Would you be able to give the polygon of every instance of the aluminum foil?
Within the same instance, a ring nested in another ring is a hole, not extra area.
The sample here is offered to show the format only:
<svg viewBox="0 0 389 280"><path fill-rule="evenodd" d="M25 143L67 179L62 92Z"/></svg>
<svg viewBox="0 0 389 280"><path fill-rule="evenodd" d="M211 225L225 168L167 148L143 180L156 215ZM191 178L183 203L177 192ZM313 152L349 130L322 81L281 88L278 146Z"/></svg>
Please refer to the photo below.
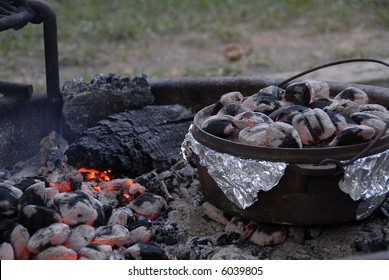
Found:
<svg viewBox="0 0 389 280"><path fill-rule="evenodd" d="M356 220L360 220L364 219L368 217L386 200L387 194L382 194L384 195L374 196L366 199L359 202L356 210Z"/></svg>
<svg viewBox="0 0 389 280"><path fill-rule="evenodd" d="M389 192L389 149L387 151L367 157L361 158L346 167L343 179L339 182L339 186L342 191L350 195L351 198L356 201L362 199L364 200L386 194Z"/></svg>
<svg viewBox="0 0 389 280"><path fill-rule="evenodd" d="M276 186L284 174L287 164L282 162L273 162L239 158L228 154L218 152L208 148L196 141L191 133L191 127L182 145L182 151L184 158L188 159L192 152L196 154L200 160L200 164L206 167L210 175L215 181L226 196L230 200L241 209L245 209L257 201L259 191L267 191ZM386 198L389 192L389 150L381 153L359 159L352 164L345 167L345 171L343 179L339 183L339 188L346 193L355 201L359 201L356 213L356 220L363 219L371 215L377 207L379 207Z"/></svg>
<svg viewBox="0 0 389 280"><path fill-rule="evenodd" d="M258 191L267 191L276 186L284 174L287 164L282 162L274 162L240 158L227 154L215 151L206 147L195 140L189 129L181 148L184 158L188 160L192 151L200 158L199 163L207 168L208 173L212 177L229 200L233 202L238 208L244 209L250 206L258 200Z"/></svg>
<svg viewBox="0 0 389 280"><path fill-rule="evenodd" d="M352 164L346 167L343 179L339 182L339 186L342 191L350 195L351 198L356 201L359 200L362 202L358 204L357 215L356 219L362 219L368 217L385 199L389 190L389 150L380 153L359 159Z"/></svg>

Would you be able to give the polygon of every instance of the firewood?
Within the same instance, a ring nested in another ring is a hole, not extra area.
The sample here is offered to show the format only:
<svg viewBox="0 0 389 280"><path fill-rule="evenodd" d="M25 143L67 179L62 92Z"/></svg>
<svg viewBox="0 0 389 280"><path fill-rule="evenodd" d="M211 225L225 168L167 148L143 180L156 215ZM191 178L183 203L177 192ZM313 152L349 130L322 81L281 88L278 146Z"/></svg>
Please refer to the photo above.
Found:
<svg viewBox="0 0 389 280"><path fill-rule="evenodd" d="M63 108L62 110L65 121L76 138L86 129L96 125L97 122L104 119L109 115L122 112L126 110L137 109L153 103L154 99L147 81L147 76L143 74L129 77L113 74L92 75L91 83L86 83L82 78L78 78L65 82L62 90L63 100Z"/></svg>
<svg viewBox="0 0 389 280"><path fill-rule="evenodd" d="M86 167L101 170L111 169L131 177L137 176L153 169L160 169L167 168L169 164L180 156L180 148L185 136L192 121L192 113L187 109L179 105L167 105L165 106L147 106L141 109L128 111L108 116L105 120L100 121L96 126L86 130L79 139L71 144L65 153L68 159L68 163L76 168Z"/></svg>

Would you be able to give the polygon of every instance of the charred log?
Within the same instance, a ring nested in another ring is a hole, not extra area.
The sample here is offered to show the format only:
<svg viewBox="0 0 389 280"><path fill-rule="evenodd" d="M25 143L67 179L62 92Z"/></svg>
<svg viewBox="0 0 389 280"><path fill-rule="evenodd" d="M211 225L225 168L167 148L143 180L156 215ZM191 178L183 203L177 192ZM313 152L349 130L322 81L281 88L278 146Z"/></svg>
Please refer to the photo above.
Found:
<svg viewBox="0 0 389 280"><path fill-rule="evenodd" d="M192 115L189 110L179 105L168 105L166 106L147 106L140 110L133 110L109 116L104 120L99 122L98 125L87 130L84 133L78 140L71 144L65 153L68 159L68 163L76 168L85 167L103 170L112 169L123 173L131 177L137 176L153 169L162 169L166 167L179 156L181 144L192 120Z"/></svg>
<svg viewBox="0 0 389 280"><path fill-rule="evenodd" d="M87 83L81 78L75 79L65 82L62 91L64 105L62 110L64 118L72 133L77 137L85 130L95 125L99 121L106 118L109 115L122 112L126 110L134 109L138 109L153 103L154 99L152 94L145 74L140 74L136 76L129 77L113 74L103 75L92 75L91 83Z"/></svg>

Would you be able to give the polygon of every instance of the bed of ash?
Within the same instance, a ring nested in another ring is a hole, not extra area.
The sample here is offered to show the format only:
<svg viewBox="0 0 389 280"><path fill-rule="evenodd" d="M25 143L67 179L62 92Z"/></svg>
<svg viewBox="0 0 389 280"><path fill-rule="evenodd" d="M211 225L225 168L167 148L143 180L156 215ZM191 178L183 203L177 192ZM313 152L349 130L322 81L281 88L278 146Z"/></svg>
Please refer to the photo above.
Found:
<svg viewBox="0 0 389 280"><path fill-rule="evenodd" d="M186 260L207 259L265 259L276 260L297 259L301 260L310 259L323 259L388 258L389 228L389 198L373 215L366 219L337 225L308 227L297 226L264 225L251 221L243 221L235 217L230 217L204 200L196 169L193 164L187 162L181 155L177 155L168 169L151 171L132 179L145 187L145 191L164 198L167 205L154 217L149 220L153 235L147 243L156 245L167 254L159 256L155 255L151 258L165 258ZM127 248L113 248L113 253L106 259L127 259L128 252ZM32 176L28 161L20 165L16 165L14 171L18 170L18 176ZM116 199L115 194L104 199Z"/></svg>
<svg viewBox="0 0 389 280"><path fill-rule="evenodd" d="M172 198L169 204L169 211L154 223L157 229L155 240L166 250L172 253L178 259L284 259L330 259L367 258L371 254L378 252L388 252L389 228L388 210L389 199L384 203L381 208L370 217L364 220L329 226L316 227L282 226L269 226L268 231L273 233L273 237L261 235L251 240L239 222L234 222L235 218L223 215L203 199L196 169L184 161L179 161L171 170L160 173L149 173L154 179L166 181L166 185ZM272 237L277 244L271 245L261 245L267 242L271 242ZM233 218L231 223L226 225L226 218ZM284 239L280 236L280 231L285 234ZM246 234L246 239L242 239Z"/></svg>

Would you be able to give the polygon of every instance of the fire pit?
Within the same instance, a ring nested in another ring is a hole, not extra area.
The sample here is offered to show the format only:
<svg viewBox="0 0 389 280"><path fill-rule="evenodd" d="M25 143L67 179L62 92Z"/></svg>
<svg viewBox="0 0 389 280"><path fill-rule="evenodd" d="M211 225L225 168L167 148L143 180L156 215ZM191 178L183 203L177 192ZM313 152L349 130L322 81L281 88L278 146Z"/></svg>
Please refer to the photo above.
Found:
<svg viewBox="0 0 389 280"><path fill-rule="evenodd" d="M322 228L267 225L271 223L302 225L321 225L352 220L359 214L366 216L380 203L381 195L376 201L355 202L337 188L337 183L343 176L343 170L335 165L316 166L320 156L315 153L307 159L307 153L278 154L279 150L255 153L249 149L237 150L224 141L216 146L227 144L225 152L240 156L242 151L257 160L282 160L289 164L281 181L285 188L261 193L259 213L249 208L243 210L227 199L206 168L198 163L198 170L183 159L178 150L193 118L192 112L197 112L192 133L199 142L210 147L219 140L211 139L197 126L209 112L209 108L200 109L216 101L225 92L238 90L247 95L279 82L274 80L238 77L149 80L143 74L135 77L121 77L114 74L94 76L90 85L79 79L66 83L61 94L59 88L55 14L41 0L7 1L0 5L11 10L0 18L0 30L22 26L28 23L44 23L47 94L32 93L32 86L1 82L0 115L0 192L2 200L0 226L0 259L275 259L279 258L316 259L347 257L359 252L366 253L387 249L384 233L387 226L379 219L373 220L374 230L360 233L365 224L351 228L354 234L344 234L351 239L343 242L331 239L331 246L337 242L343 246L341 251L310 250L329 246L317 239L317 245L301 247L305 241L319 236ZM389 106L389 89L358 85L371 95L371 101ZM349 149L333 150L328 156L332 159L349 159L362 146ZM387 149L386 137L364 155L374 155ZM291 250L287 241L285 247L272 248L268 246L283 243L287 237L304 250ZM13 21L16 9L24 14L25 7L28 17L15 25ZM331 91L338 92L349 85L342 83L330 83ZM388 217L387 204L383 209L384 216ZM18 9L7 4L16 3Z"/></svg>
<svg viewBox="0 0 389 280"><path fill-rule="evenodd" d="M82 235L87 234L92 240L83 248L74 247L79 256L65 248L72 239L62 245L54 244L47 249L50 254L42 254L42 258L89 258L109 259L124 258L172 258L171 253L176 259L261 258L330 258L345 257L356 253L351 243L358 238L359 244L370 241L371 237L365 237L359 230L363 224L352 227L357 234L348 234L351 240L347 245L349 250L336 253L336 246L332 255L320 252L308 252L301 255L301 250L292 255L289 248L290 241L283 246L267 247L285 241L286 236L291 240L297 239L296 234L297 229L290 226L271 227L253 222L248 218L240 219L223 213L231 210L218 211L215 207L204 201L204 197L210 201L204 189L201 195L199 180L203 184L202 171L184 162L178 150L175 154L181 160L177 162L166 162L168 170L139 170L140 174L123 179L123 174L107 183L101 178L95 183L79 176L81 171L88 179L93 172L86 173L84 169L74 170L56 157L69 150L54 135L43 140L37 136L28 138L31 143L41 143L32 151L40 154L41 170L22 169L21 163L7 157L11 162L1 175L3 182L9 184L7 172L16 180L20 175L23 179L23 190L32 184L30 191L34 190L41 191L44 187L47 197L45 206L32 206L39 203L34 201L25 206L26 211L43 210L55 205L62 208L61 213L71 225L73 221L67 216L75 213L63 206L78 202L85 210L82 215L93 219L79 222L77 214L75 224L68 227ZM208 78L206 79L184 79L152 81L150 85L156 104L163 107L162 113L167 112L166 104L180 103L192 108L205 107L202 94L216 101L222 93L236 88L247 94L275 82L271 80L237 78ZM101 143L98 137L118 135L123 139L122 133L132 131L134 141L144 131L152 127L149 122L143 122L143 114L150 116L147 106L141 109L130 110L123 115L116 112L103 122L106 128L117 128L105 131L100 129L95 142L83 141L83 136L74 142L79 147L84 147L83 143ZM158 217L153 213L144 213L139 216L129 216L129 211L117 205L131 205L131 212L138 212L137 203L151 199L160 202L158 209L162 211ZM156 127L169 124L178 127L180 118L184 121L181 128L183 134L175 140L181 144L190 124L185 115L178 114L179 118L175 121L166 122L161 119L156 122ZM59 215L52 211L48 211L55 223L41 226L41 230L69 233L69 229L64 225L58 226ZM23 129L23 135L30 135L39 125L22 126L10 132L9 138L21 137L19 130ZM106 227L111 216L121 222L128 221L127 230L119 226ZM375 94L375 100L380 100L386 89L366 86ZM13 217L2 219L2 231L7 231L15 221ZM15 258L34 258L39 252L30 245L30 249L36 253ZM382 241L382 231L378 225L377 232L371 235ZM9 252L10 247L8 242L3 242L2 252ZM138 124L136 132L126 119L134 120ZM137 164L149 159L147 154L143 153ZM38 99L40 106L51 108L51 104L43 102ZM21 192L5 184L3 188L12 188L18 198ZM146 195L142 195L143 188L131 182L138 182L145 187ZM250 241L245 241L256 226L259 230L250 236ZM308 236L319 236L313 227ZM110 249L104 243L109 242L103 238L112 238ZM29 224L32 234L38 223ZM83 159L90 159L90 153L84 152ZM119 243L122 234L128 244ZM31 156L24 153L24 159L28 163ZM104 75L100 82L110 84ZM51 192L57 189L64 192L56 195ZM130 203L132 196L138 197L137 202ZM5 150L0 156L2 160L8 154ZM144 150L155 156L154 149ZM99 218L103 212L106 218L104 222ZM36 104L37 99L32 98L31 105ZM19 233L25 233L21 227L17 227ZM120 151L116 155L110 152L109 156L120 156ZM362 253L368 253L370 249L363 249ZM341 88L347 85L332 84ZM32 110L30 114L37 113L42 111ZM135 145L130 148L139 148L143 145ZM320 243L322 239L318 238L314 242ZM210 92L198 90L208 88ZM176 113L176 106L170 108ZM142 137L138 143L145 143ZM19 205L26 205L23 199ZM115 210L109 212L115 203ZM300 230L300 235L304 236L305 232ZM93 128L101 128L101 123ZM271 231L271 241L267 238ZM236 233L242 229L244 234ZM53 195L58 197L52 202ZM104 171L99 175L108 175ZM371 223L378 223L373 218ZM332 245L338 241L331 240ZM328 246L321 244L318 248ZM122 131L122 123L126 129ZM93 135L86 133L85 137ZM104 149L100 154L106 154ZM140 235L142 239L134 238ZM118 79L119 86L122 80ZM91 194L93 198L87 198Z"/></svg>

